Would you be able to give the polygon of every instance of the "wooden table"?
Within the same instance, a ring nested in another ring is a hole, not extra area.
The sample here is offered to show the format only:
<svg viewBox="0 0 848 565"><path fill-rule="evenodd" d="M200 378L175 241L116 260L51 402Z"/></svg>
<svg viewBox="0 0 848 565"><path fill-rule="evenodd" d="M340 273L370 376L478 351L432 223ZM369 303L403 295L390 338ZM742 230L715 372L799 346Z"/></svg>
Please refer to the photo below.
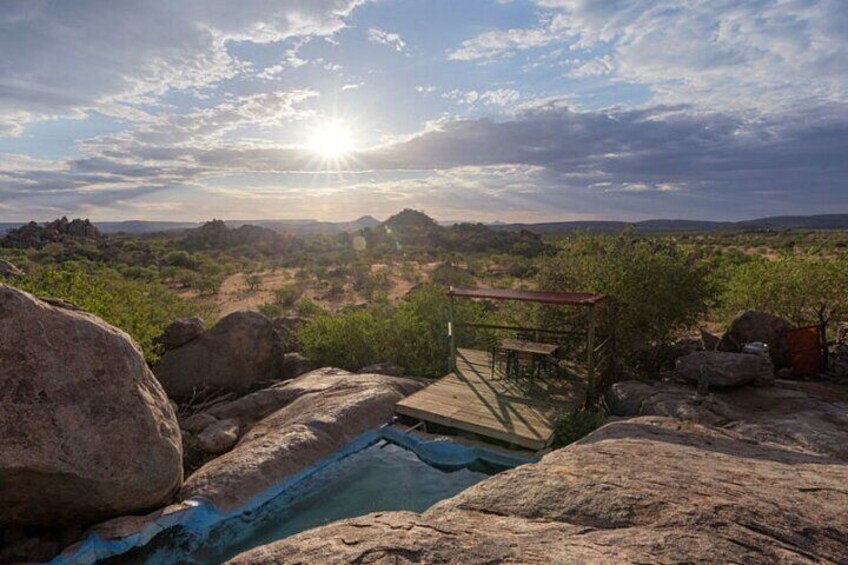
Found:
<svg viewBox="0 0 848 565"><path fill-rule="evenodd" d="M499 344L499 348L507 352L507 363L506 374L507 378L519 376L519 360L521 356L529 357L531 362L531 368L530 372L531 380L535 378L547 359L559 349L558 345L523 340L511 338L507 338L502 340Z"/></svg>

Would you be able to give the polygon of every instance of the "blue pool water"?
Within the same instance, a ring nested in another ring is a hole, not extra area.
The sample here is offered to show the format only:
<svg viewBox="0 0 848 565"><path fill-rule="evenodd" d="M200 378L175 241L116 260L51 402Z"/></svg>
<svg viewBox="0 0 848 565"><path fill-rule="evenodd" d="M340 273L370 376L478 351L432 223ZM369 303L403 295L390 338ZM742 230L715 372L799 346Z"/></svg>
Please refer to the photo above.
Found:
<svg viewBox="0 0 848 565"><path fill-rule="evenodd" d="M163 531L144 546L114 558L115 563L219 563L239 553L336 520L358 516L377 511L406 510L420 512L501 470L478 461L467 467L439 468L424 463L415 453L397 445L382 440L376 444L354 453L318 471L259 507L223 521L209 531L200 533L179 528Z"/></svg>

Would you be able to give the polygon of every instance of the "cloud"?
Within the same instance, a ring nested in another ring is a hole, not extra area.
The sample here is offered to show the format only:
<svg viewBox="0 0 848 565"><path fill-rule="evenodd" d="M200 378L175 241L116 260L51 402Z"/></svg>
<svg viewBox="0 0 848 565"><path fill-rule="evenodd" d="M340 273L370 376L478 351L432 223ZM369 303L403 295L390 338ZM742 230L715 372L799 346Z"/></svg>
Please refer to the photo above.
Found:
<svg viewBox="0 0 848 565"><path fill-rule="evenodd" d="M516 52L546 45L556 40L558 36L550 28L531 28L529 29L514 29L490 31L483 33L472 39L463 41L460 48L449 52L449 59L461 61L471 61L512 55Z"/></svg>
<svg viewBox="0 0 848 565"><path fill-rule="evenodd" d="M249 66L231 53L228 47L231 42L272 42L294 37L329 35L344 27L344 17L361 1L357 0L292 0L269 3L262 0L188 0L180 2L131 0L119 2L106 2L99 0L78 0L70 4L24 0L4 0L0 18L0 52L4 54L0 78L0 133L19 133L28 121L64 116L79 117L92 108L105 111L114 106L150 104L170 90L184 90L211 85L244 72ZM274 69L269 69L265 76L274 75Z"/></svg>
<svg viewBox="0 0 848 565"><path fill-rule="evenodd" d="M560 214L630 218L663 216L742 219L772 213L822 213L848 205L848 191L838 189L848 177L848 108L800 114L792 118L747 120L728 113L694 113L685 105L581 113L555 103L518 111L508 120L446 118L432 122L419 135L355 153L339 171L339 191L350 197L376 194L372 185L349 179L349 175L416 175L415 179L378 182L385 192L369 206L431 205L451 217L450 199L454 197L457 211L477 197L483 208L536 217ZM236 175L276 175L306 179L298 190L286 192L292 203L303 197L307 211L322 203L332 210L341 202L310 186L323 167L307 149L235 139L223 134L246 123L273 121L284 124L308 114L309 92L288 92L268 98L247 98L193 115L144 126L134 133L99 137L83 145L87 158L55 163L7 157L3 164L3 201L42 198L42 202L125 203L164 193L179 197L187 186L202 192L211 180ZM270 197L233 184L232 191ZM228 196L215 193L216 203L228 202Z"/></svg>
<svg viewBox="0 0 848 565"><path fill-rule="evenodd" d="M594 58L584 62L568 73L570 77L579 78L608 75L612 73L615 65L613 59L609 54L604 56Z"/></svg>
<svg viewBox="0 0 848 565"><path fill-rule="evenodd" d="M378 28L370 28L367 33L368 40L374 43L384 45L390 47L399 53L403 53L407 52L407 45L400 35L396 33L388 32Z"/></svg>
<svg viewBox="0 0 848 565"><path fill-rule="evenodd" d="M506 107L517 103L520 98L520 94L517 90L511 89L502 89L490 90L479 92L476 90L462 91L464 90L455 89L442 94L442 98L453 100L463 105L472 106L479 104L487 106L493 106Z"/></svg>
<svg viewBox="0 0 848 565"><path fill-rule="evenodd" d="M629 2L586 0L535 0L538 5L547 10L535 27L487 31L463 42L448 58L463 61L484 61L513 55L519 51L555 44L579 53L606 52L571 72L573 78L607 75L622 82L644 85L653 90L655 103L690 103L711 109L752 110L766 112L789 111L796 107L848 101L848 12L840 0L753 0L745 3L733 0L636 0Z"/></svg>

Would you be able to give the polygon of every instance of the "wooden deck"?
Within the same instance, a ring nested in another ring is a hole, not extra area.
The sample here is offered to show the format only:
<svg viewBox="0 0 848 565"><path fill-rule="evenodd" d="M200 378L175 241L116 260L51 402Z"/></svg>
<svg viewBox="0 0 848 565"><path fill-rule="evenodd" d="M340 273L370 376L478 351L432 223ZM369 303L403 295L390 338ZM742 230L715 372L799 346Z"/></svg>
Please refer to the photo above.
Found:
<svg viewBox="0 0 848 565"><path fill-rule="evenodd" d="M489 353L460 348L457 352L457 369L426 388L400 401L395 407L398 414L472 433L533 450L540 450L550 445L554 435L554 424L558 416L567 410L582 405L586 394L586 381L578 377L538 380L531 388L527 383L504 380L500 374L492 375Z"/></svg>

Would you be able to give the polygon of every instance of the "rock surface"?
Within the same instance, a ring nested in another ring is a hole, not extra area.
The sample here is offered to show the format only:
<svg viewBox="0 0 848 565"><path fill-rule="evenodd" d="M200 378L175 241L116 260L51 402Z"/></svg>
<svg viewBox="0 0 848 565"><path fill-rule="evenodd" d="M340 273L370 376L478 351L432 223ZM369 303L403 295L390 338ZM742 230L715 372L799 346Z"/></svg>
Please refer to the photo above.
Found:
<svg viewBox="0 0 848 565"><path fill-rule="evenodd" d="M202 430L197 437L200 447L206 452L212 454L219 454L230 450L236 443L239 437L239 426L234 420L228 419L214 422Z"/></svg>
<svg viewBox="0 0 848 565"><path fill-rule="evenodd" d="M538 464L521 466L480 483L420 514L405 512L378 513L317 528L237 556L231 563L443 563L447 564L510 563L843 563L848 552L848 410L842 389L787 388L781 383L770 389L733 390L717 396L730 413L747 419L715 426L660 416L646 416L612 422L576 443L545 456ZM690 400L694 391L677 385L634 383L626 405L639 407L640 412L660 408L665 410L683 402L682 390ZM813 420L795 429L794 436L775 436L773 432L795 417L795 409ZM788 404L776 414L768 410L775 402Z"/></svg>
<svg viewBox="0 0 848 565"><path fill-rule="evenodd" d="M362 373L373 373L394 376L402 376L406 373L403 368L389 362L385 362L364 367L357 372Z"/></svg>
<svg viewBox="0 0 848 565"><path fill-rule="evenodd" d="M248 411L259 403L268 414L246 432L233 450L209 462L189 477L181 492L181 498L203 497L225 511L245 503L259 493L336 451L361 434L386 422L392 416L395 403L423 385L421 381L370 374L354 374L335 369L320 369L272 389L272 393L255 393L218 409L214 415L230 417L246 427L253 416Z"/></svg>
<svg viewBox="0 0 848 565"><path fill-rule="evenodd" d="M294 316L280 316L272 319L272 323L280 336L283 348L286 353L295 353L300 351L300 343L297 334L300 329L309 321L306 318Z"/></svg>
<svg viewBox="0 0 848 565"><path fill-rule="evenodd" d="M177 399L189 397L194 391L209 388L238 393L245 392L260 382L279 379L283 358L283 353L277 333L268 319L257 312L240 311L226 316L201 336L176 349L166 352L154 368L155 374L170 397Z"/></svg>
<svg viewBox="0 0 848 565"><path fill-rule="evenodd" d="M741 386L757 380L769 380L774 371L772 364L764 356L748 354L712 351L701 351L689 354L677 359L675 365L676 372L690 382L698 383L703 376L710 386L727 387Z"/></svg>
<svg viewBox="0 0 848 565"><path fill-rule="evenodd" d="M182 479L182 459L180 433L171 405L137 347L126 334L91 315L53 307L11 287L0 284L0 472L0 525L59 525L74 522L87 523L154 507L167 501L180 486Z"/></svg>
<svg viewBox="0 0 848 565"><path fill-rule="evenodd" d="M739 352L746 343L755 342L762 342L768 344L771 358L774 365L778 369L790 366L790 359L787 341L787 332L791 327L789 323L782 319L767 313L754 311L746 311L733 321L718 346L718 351Z"/></svg>
<svg viewBox="0 0 848 565"><path fill-rule="evenodd" d="M281 373L284 380L292 379L309 372L317 368L314 362L299 353L286 353L283 360L283 364Z"/></svg>
<svg viewBox="0 0 848 565"><path fill-rule="evenodd" d="M24 275L23 271L9 261L3 260L0 259L0 275L8 277L18 277Z"/></svg>
<svg viewBox="0 0 848 565"><path fill-rule="evenodd" d="M163 335L158 339L166 351L177 348L199 337L204 331L204 322L200 317L177 319L170 323L164 330Z"/></svg>

